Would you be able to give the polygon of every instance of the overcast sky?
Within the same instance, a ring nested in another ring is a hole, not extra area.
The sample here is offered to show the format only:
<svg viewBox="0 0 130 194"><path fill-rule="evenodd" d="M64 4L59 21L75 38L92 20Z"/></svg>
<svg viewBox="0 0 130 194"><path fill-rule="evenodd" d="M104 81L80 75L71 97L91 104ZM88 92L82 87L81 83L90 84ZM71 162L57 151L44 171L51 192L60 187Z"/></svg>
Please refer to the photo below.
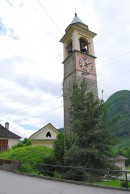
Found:
<svg viewBox="0 0 130 194"><path fill-rule="evenodd" d="M62 93L63 71L63 54L62 45L59 41L64 34L66 28L71 22L74 17L75 10L82 21L89 26L89 29L98 34L94 39L95 54L97 58L96 60L96 64L98 83L98 89L99 97L102 98L101 91L104 91L103 96L104 100L108 99L112 94L120 90L130 90L130 0L46 0L0 0L0 111L0 122L3 126L6 122L10 122L10 130L23 137L28 137L37 130L49 123L51 123L57 128L63 127L63 106Z"/></svg>

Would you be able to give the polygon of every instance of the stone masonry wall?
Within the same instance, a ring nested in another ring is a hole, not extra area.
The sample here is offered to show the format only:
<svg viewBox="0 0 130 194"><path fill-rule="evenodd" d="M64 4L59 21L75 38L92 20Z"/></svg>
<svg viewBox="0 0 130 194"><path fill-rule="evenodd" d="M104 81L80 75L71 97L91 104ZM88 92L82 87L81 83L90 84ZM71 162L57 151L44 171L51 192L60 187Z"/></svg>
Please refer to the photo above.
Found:
<svg viewBox="0 0 130 194"><path fill-rule="evenodd" d="M64 123L65 135L70 135L71 133L70 113L70 107L71 103L70 101L70 97L72 93L72 91L73 83L78 80L80 82L83 77L78 77L77 75L76 68L77 58L77 54L78 53L74 52L63 62L64 64L64 76L63 89L64 107ZM85 78L87 79L88 91L90 92L91 90L96 97L97 97L97 79L96 76L94 80L89 79ZM79 56L79 53L78 54Z"/></svg>
<svg viewBox="0 0 130 194"><path fill-rule="evenodd" d="M0 159L0 170L4 170L13 172L16 171L19 165L20 164L16 161L8 160L4 159Z"/></svg>

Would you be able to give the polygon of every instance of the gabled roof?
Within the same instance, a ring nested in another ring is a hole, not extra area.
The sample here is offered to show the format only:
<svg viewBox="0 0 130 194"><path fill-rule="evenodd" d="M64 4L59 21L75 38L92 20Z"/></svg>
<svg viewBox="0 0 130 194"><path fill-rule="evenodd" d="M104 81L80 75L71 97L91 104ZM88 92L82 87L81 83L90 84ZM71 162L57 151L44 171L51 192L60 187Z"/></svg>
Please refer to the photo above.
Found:
<svg viewBox="0 0 130 194"><path fill-rule="evenodd" d="M16 138L20 139L21 137L10 131L8 129L4 127L0 124L0 139L1 137L4 138Z"/></svg>
<svg viewBox="0 0 130 194"><path fill-rule="evenodd" d="M59 133L58 129L57 129L50 123L49 123L34 133L28 138L30 139L31 138L38 133L43 130L47 128L48 127L52 128L57 134Z"/></svg>
<svg viewBox="0 0 130 194"><path fill-rule="evenodd" d="M116 162L117 161L123 160L124 161L128 159L128 158L125 157L121 155L117 155L115 158Z"/></svg>

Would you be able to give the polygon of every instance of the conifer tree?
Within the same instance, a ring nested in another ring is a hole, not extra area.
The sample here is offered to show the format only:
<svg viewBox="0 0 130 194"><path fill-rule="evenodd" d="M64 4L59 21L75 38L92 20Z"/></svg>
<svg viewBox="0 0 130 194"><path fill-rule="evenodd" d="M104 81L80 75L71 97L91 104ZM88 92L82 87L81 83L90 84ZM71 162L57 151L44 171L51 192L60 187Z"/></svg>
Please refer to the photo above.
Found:
<svg viewBox="0 0 130 194"><path fill-rule="evenodd" d="M110 127L112 127L112 122L110 121L108 122L105 118L105 113L106 111L104 103L94 96L93 93L89 92L87 94L87 84L85 80L85 79L81 81L80 85L76 82L73 86L72 96L71 97L71 106L70 110L71 120L71 127L72 133L68 140L68 146L65 157L68 165L79 166L81 166L89 168L105 168L112 167L110 158L111 156L111 147L114 143L114 138L111 132Z"/></svg>

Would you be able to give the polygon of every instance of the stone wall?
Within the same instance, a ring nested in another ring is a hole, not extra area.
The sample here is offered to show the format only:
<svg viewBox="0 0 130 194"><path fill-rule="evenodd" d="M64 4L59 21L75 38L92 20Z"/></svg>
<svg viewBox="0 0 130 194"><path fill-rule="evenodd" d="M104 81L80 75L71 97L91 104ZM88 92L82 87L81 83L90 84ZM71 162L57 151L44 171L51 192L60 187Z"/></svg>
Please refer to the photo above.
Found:
<svg viewBox="0 0 130 194"><path fill-rule="evenodd" d="M16 161L3 159L0 159L0 170L4 170L13 172L16 171L19 165L20 164Z"/></svg>
<svg viewBox="0 0 130 194"><path fill-rule="evenodd" d="M71 107L70 97L72 93L73 82L78 81L78 83L85 77L85 78L87 81L87 87L88 87L87 91L90 92L90 91L93 92L94 96L97 97L98 97L97 86L97 80L96 73L95 76L93 76L90 75L89 80L87 76L82 76L81 73L82 72L78 69L78 65L80 56L84 57L83 56L85 55L86 56L88 55L83 54L78 51L75 51L63 62L64 66L64 74L63 89L64 107L64 123L65 135L70 135L71 133L70 113L70 105ZM95 58L90 56L88 56L90 59L91 57L95 65ZM95 73L96 71L96 66L95 68Z"/></svg>

